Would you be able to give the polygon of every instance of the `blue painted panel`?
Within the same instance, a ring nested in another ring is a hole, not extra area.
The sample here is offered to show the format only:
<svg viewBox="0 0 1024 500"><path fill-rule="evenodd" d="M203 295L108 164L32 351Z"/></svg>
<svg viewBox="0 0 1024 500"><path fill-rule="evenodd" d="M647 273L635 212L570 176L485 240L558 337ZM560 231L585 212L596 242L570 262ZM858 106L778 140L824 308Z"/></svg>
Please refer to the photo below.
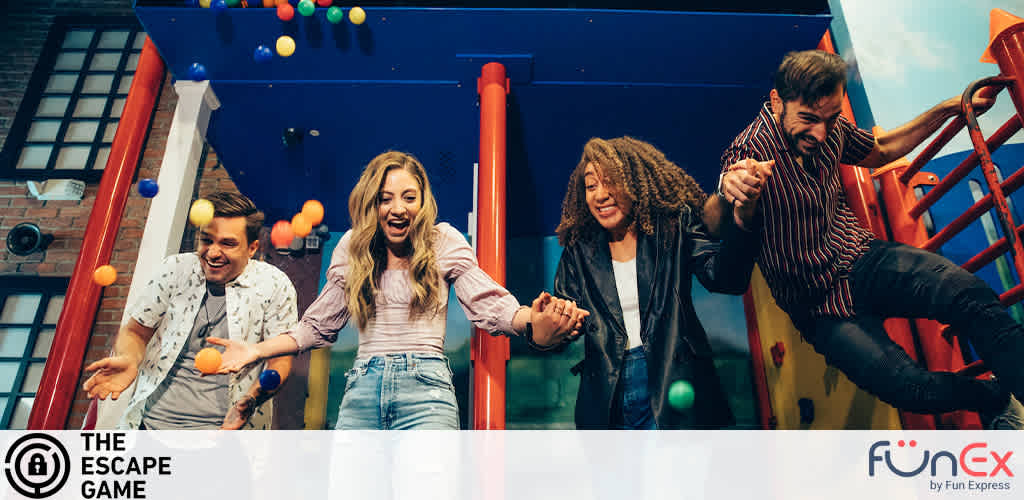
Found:
<svg viewBox="0 0 1024 500"><path fill-rule="evenodd" d="M557 223L567 176L578 160L583 143L590 137L631 134L655 143L708 189L714 187L721 150L754 117L771 84L772 73L785 51L815 47L827 25L829 16L635 11L369 8L366 25L328 24L321 8L313 17L282 24L271 9L232 9L219 15L207 9L136 7L137 14L174 74L182 76L193 62L203 63L222 105L211 121L209 140L241 190L266 211L269 219L290 218L308 197L324 201L331 226L347 225L346 198L364 164L389 147L415 153L427 167L440 202L440 218L466 231L466 214L471 208L472 164L478 159L478 113L475 80L483 63L497 59L507 65L512 86L509 98L509 236L551 234ZM257 43L271 46L280 34L293 35L298 47L294 56L260 64L251 59ZM283 145L280 134L286 126L319 131L291 149Z"/></svg>

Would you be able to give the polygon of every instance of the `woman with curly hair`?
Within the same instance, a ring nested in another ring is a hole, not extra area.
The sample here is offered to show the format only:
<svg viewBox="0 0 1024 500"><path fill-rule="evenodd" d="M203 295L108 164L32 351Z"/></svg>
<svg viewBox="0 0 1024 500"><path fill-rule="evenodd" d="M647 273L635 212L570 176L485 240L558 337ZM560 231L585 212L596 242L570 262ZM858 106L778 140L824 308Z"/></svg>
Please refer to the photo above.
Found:
<svg viewBox="0 0 1024 500"><path fill-rule="evenodd" d="M582 334L557 335L548 346L535 341L535 347L556 351L583 335L585 344L584 360L571 371L582 375L575 412L577 429L665 429L722 427L732 425L733 419L713 365L709 341L696 316L689 291L694 274L708 290L739 295L747 289L755 255L757 233L746 230L756 224L756 200L761 185L752 186L747 204L737 206L733 217L721 224L722 242L710 241L700 215L707 197L694 180L651 144L629 137L590 140L584 147L582 158L570 177L557 232L564 249L555 275L555 296L570 300L591 313ZM670 412L666 403L670 384L680 379L691 382L696 396L692 412ZM770 176L770 164L754 165L762 180Z"/></svg>
<svg viewBox="0 0 1024 500"><path fill-rule="evenodd" d="M349 372L337 422L337 429L459 429L459 420L451 370L444 352L447 303L451 285L470 322L492 333L530 333L535 340L546 342L554 335L564 336L577 328L588 313L542 292L531 307L521 306L514 297L479 268L474 253L460 232L446 223L436 224L437 207L425 170L417 159L406 153L389 151L372 159L348 198L352 229L344 234L334 251L325 287L291 333L254 345L217 341L227 346L220 372L230 372L261 359L320 347L335 342L339 330L353 317L360 333L356 362Z"/></svg>

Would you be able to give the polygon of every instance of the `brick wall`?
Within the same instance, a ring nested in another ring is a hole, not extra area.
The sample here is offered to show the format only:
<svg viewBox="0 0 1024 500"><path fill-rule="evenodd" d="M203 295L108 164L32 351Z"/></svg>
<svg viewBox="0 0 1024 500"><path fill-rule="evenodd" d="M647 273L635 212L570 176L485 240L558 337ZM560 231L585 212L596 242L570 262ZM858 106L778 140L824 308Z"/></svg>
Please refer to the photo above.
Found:
<svg viewBox="0 0 1024 500"><path fill-rule="evenodd" d="M81 201L37 201L29 195L24 181L0 180L0 238L6 238L7 232L18 223L27 221L37 223L43 231L54 235L54 241L45 252L19 258L0 248L0 282L5 275L70 277L83 240L84 230L96 198L98 183L89 184ZM130 1L88 0L72 2L64 0L34 1L11 2L0 17L0 145L5 140L55 15L131 15ZM111 349L123 311L150 202L133 189L129 198L110 262L118 271L118 281L104 290L85 360L87 364L105 355ZM168 74L152 121L150 133L138 171L138 178L157 178L177 98ZM237 189L224 169L217 165L216 155L211 152L202 168L199 196L215 191ZM66 428L80 429L89 402L79 389Z"/></svg>

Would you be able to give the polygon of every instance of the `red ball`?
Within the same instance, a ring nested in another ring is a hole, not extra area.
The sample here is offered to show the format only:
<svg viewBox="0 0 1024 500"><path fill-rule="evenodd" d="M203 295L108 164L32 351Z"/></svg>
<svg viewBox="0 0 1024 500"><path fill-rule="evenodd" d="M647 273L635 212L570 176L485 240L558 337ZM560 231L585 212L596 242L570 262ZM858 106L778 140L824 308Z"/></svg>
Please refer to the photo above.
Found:
<svg viewBox="0 0 1024 500"><path fill-rule="evenodd" d="M276 248L287 248L291 243L295 236L290 222L281 220L275 223L271 232L271 239L272 245Z"/></svg>
<svg viewBox="0 0 1024 500"><path fill-rule="evenodd" d="M285 2L280 2L277 7L277 15L279 19L286 22L290 21L294 18L295 10L289 3Z"/></svg>
<svg viewBox="0 0 1024 500"><path fill-rule="evenodd" d="M328 7L332 5L333 1L334 0L316 0L317 5L321 7Z"/></svg>

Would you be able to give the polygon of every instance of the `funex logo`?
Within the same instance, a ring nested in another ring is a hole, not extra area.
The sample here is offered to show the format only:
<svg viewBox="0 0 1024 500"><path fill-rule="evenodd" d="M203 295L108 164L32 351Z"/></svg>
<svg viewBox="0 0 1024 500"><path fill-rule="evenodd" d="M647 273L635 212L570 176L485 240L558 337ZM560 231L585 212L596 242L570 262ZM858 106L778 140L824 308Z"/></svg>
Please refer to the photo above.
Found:
<svg viewBox="0 0 1024 500"><path fill-rule="evenodd" d="M910 462L912 467L905 471L893 463L891 445L890 441L878 441L870 445L868 471L870 477L876 476L876 464L883 461L890 471L900 477L913 477L922 473L930 466L929 474L932 478L937 475L940 465L948 464L952 477L956 477L961 470L969 476L995 478L1001 474L1007 477L1015 477L1008 463L1014 451L1002 453L988 449L988 442L976 442L968 444L956 453L945 450L934 451L924 450L919 464L915 461ZM907 443L901 440L896 443L900 447L916 448L918 443L912 440ZM885 451L879 455L880 449Z"/></svg>

